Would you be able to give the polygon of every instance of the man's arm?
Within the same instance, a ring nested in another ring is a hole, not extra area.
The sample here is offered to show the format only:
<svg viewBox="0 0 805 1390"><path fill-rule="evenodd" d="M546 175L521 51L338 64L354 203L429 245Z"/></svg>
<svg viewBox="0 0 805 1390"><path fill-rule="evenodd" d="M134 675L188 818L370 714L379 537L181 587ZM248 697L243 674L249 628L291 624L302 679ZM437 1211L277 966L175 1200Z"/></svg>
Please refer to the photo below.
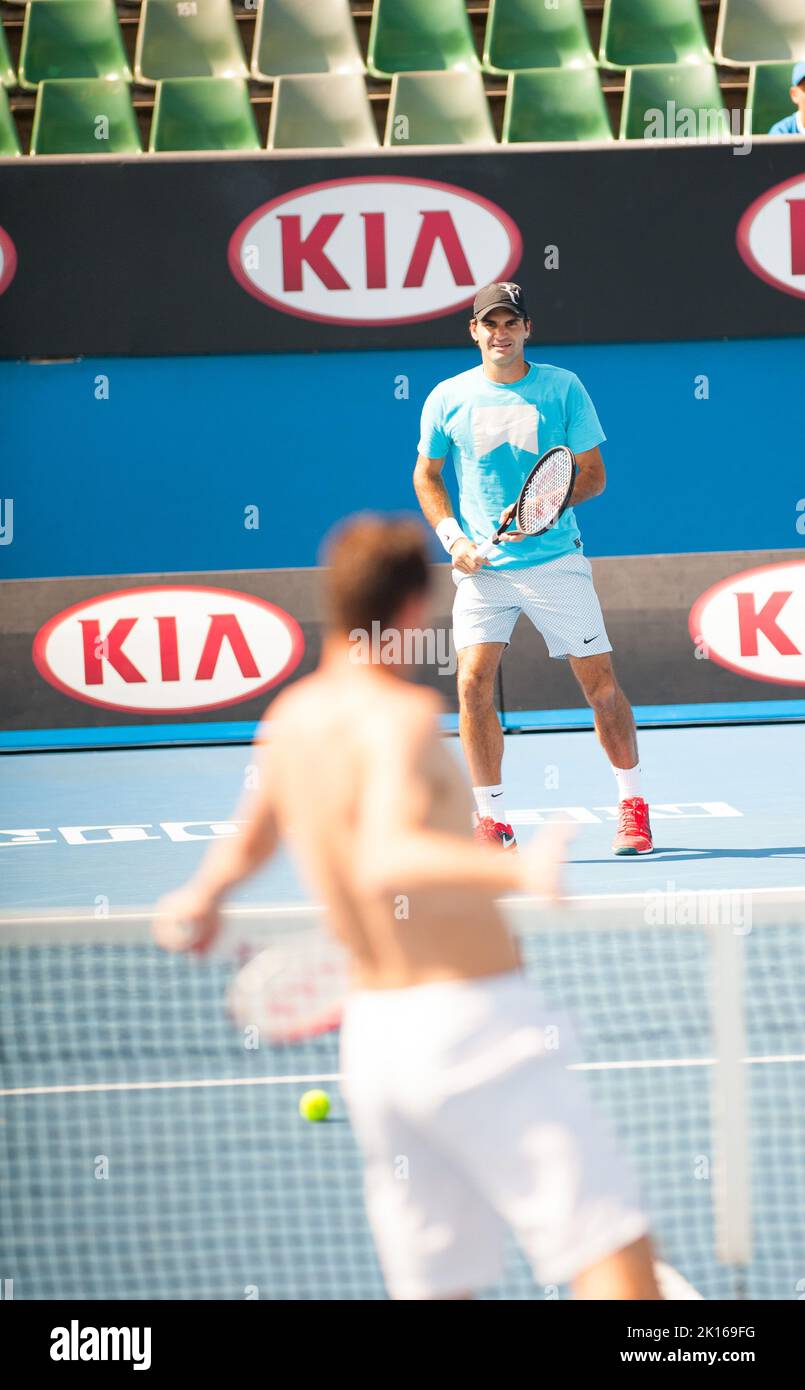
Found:
<svg viewBox="0 0 805 1390"><path fill-rule="evenodd" d="M414 487L425 517L434 529L452 516L452 506L442 475L445 459L450 450L450 439L444 428L444 412L441 387L437 386L428 396L422 408L417 462L414 473Z"/></svg>
<svg viewBox="0 0 805 1390"><path fill-rule="evenodd" d="M417 459L413 477L415 491L426 520L435 529L438 524L452 515L452 506L447 488L442 475L446 458L430 458L420 454Z"/></svg>
<svg viewBox="0 0 805 1390"><path fill-rule="evenodd" d="M578 468L570 503L573 507L602 493L606 484L605 468L599 446L575 455Z"/></svg>
<svg viewBox="0 0 805 1390"><path fill-rule="evenodd" d="M243 823L238 835L216 841L199 867L193 881L208 897L218 902L272 857L277 847L279 839L274 797L275 791L272 750L264 726L257 736L256 787L243 796L232 819Z"/></svg>
<svg viewBox="0 0 805 1390"><path fill-rule="evenodd" d="M208 851L193 877L185 886L163 898L155 910L154 934L158 944L169 950L203 950L211 944L220 929L220 903L227 894L253 873L274 854L279 840L274 798L275 792L271 749L264 724L257 735L257 787L244 795L232 819L243 822L241 830L234 836L216 841Z"/></svg>
<svg viewBox="0 0 805 1390"><path fill-rule="evenodd" d="M435 530L452 517L452 507L448 491L442 476L445 459L429 457L419 454L414 472L414 488L425 518ZM457 528L454 539L448 535L446 546L454 567L465 573L472 573L484 566L489 567L489 562L478 555L474 543Z"/></svg>

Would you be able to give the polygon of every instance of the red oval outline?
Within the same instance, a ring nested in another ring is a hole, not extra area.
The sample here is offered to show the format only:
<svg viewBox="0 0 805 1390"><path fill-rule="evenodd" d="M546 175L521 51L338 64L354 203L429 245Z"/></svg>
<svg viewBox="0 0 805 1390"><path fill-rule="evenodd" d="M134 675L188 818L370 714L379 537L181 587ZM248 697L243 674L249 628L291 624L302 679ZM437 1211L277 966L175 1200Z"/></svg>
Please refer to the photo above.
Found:
<svg viewBox="0 0 805 1390"><path fill-rule="evenodd" d="M510 242L509 257L504 268L498 275L498 280L506 280L520 263L523 252L522 236L513 218L498 205L481 195L442 181L396 175L365 175L321 181L287 192L264 203L239 223L229 240L227 254L230 271L244 290L259 301L281 312L306 320L344 326L379 327L427 321L446 316L472 304L477 287L464 299L449 307L426 313L399 317L376 319L332 317L294 308L257 288L242 269L239 252L244 238L253 225L272 209L295 198L330 187L369 183L402 183L440 189L480 205L503 225Z"/></svg>
<svg viewBox="0 0 805 1390"><path fill-rule="evenodd" d="M805 175L800 174L782 182L755 199L741 216L736 233L736 242L738 251L748 268L759 278L773 287L794 297L805 298L805 286L801 290L787 285L766 271L752 252L749 242L749 235L756 216L765 205L784 190L798 184L805 184Z"/></svg>
<svg viewBox="0 0 805 1390"><path fill-rule="evenodd" d="M694 603L689 614L688 626L691 639L695 644L701 635L701 616L706 606L719 592L728 587L737 579L748 579L782 569L789 569L792 565L802 567L805 580L805 559L768 564L739 572L719 581L704 592ZM758 680L773 684L805 687L805 680L800 679L796 680L750 672L744 667L740 667L710 649L710 659L725 668L750 680Z"/></svg>
<svg viewBox="0 0 805 1390"><path fill-rule="evenodd" d="M304 637L297 620L282 608L258 596L239 591L207 585L163 584L110 591L76 603L54 615L37 631L31 648L34 664L41 677L59 691L73 698L97 707L136 714L167 715L173 713L195 713L224 708L262 694L290 675L297 667L304 653ZM95 603L131 594L156 593L168 593L177 592L225 595L269 610L281 619L289 630L292 643L289 658L278 674L262 685L239 696L203 705L151 707L126 705L97 699L72 689L49 669L45 655L47 643L53 631L71 616Z"/></svg>
<svg viewBox="0 0 805 1390"><path fill-rule="evenodd" d="M3 252L4 260L3 272L0 276L0 294L4 293L13 279L17 269L18 261L16 248L12 239L2 226L0 226L0 246Z"/></svg>

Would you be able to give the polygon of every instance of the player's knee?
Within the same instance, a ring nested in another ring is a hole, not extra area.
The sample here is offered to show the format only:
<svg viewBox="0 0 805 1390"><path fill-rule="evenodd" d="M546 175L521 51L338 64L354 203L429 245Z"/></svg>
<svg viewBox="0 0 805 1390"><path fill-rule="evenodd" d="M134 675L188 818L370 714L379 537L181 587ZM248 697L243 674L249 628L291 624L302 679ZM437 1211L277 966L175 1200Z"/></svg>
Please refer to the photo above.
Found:
<svg viewBox="0 0 805 1390"><path fill-rule="evenodd" d="M598 713L605 715L614 712L618 699L618 686L612 675L606 675L589 685L584 692L589 705Z"/></svg>
<svg viewBox="0 0 805 1390"><path fill-rule="evenodd" d="M459 702L461 707L474 713L485 709L493 703L494 679L494 673L488 673L477 668L468 667L464 669L459 669L457 680Z"/></svg>

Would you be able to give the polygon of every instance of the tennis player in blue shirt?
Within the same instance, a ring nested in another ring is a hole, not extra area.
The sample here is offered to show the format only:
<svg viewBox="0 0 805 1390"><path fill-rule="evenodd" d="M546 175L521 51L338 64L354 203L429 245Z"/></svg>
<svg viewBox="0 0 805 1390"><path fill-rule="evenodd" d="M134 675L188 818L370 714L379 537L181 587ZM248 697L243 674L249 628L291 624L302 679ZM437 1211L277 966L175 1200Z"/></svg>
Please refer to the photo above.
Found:
<svg viewBox="0 0 805 1390"><path fill-rule="evenodd" d="M771 127L769 134L775 135L786 134L794 134L805 135L805 62L799 62L793 67L790 95L794 104L797 108L795 112L777 122Z"/></svg>
<svg viewBox="0 0 805 1390"><path fill-rule="evenodd" d="M489 284L477 293L469 332L481 350L481 365L438 384L425 401L414 482L420 506L451 558L456 589L452 628L457 652L461 739L473 781L478 837L511 849L516 842L504 809L502 777L503 736L493 700L495 675L518 617L523 611L542 635L552 658L567 659L594 714L596 731L617 779L620 812L612 851L619 855L650 853L653 847L648 808L643 796L635 726L631 708L615 678L603 616L572 508L568 508L554 527L537 537L509 531L487 561L477 553L477 545L491 535L507 507L514 501L538 457L551 447L565 444L575 453L578 470L571 499L574 506L602 493L606 476L599 446L606 439L589 395L572 371L525 361L524 351L531 329L521 286L506 282ZM442 470L449 455L458 481L460 521L454 517Z"/></svg>

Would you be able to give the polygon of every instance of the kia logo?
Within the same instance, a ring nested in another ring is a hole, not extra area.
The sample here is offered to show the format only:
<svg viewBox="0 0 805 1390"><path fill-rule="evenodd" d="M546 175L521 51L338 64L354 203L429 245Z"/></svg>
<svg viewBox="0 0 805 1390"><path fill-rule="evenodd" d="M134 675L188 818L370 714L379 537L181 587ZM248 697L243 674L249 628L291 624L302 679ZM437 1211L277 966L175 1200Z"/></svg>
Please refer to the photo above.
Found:
<svg viewBox="0 0 805 1390"><path fill-rule="evenodd" d="M88 599L58 613L41 628L33 643L33 660L41 676L66 695L103 708L159 714L217 709L261 694L291 674L300 661L305 644L298 623L282 609L255 596L219 588L161 585L112 592Z"/></svg>
<svg viewBox="0 0 805 1390"><path fill-rule="evenodd" d="M805 175L800 175L781 183L759 197L745 212L738 226L737 245L742 258L753 273L779 290L805 299Z"/></svg>
<svg viewBox="0 0 805 1390"><path fill-rule="evenodd" d="M291 191L261 206L239 225L229 244L229 264L234 276L250 294L281 311L312 320L355 325L384 325L420 321L446 315L472 303L477 285L509 278L521 260L523 243L515 223L500 207L480 196L458 187L431 180L401 176L370 176L331 180Z"/></svg>
<svg viewBox="0 0 805 1390"><path fill-rule="evenodd" d="M739 573L721 581L701 595L693 606L689 619L689 632L695 644L704 643L711 659L730 670L753 679L785 684L805 686L805 559L764 566Z"/></svg>
<svg viewBox="0 0 805 1390"><path fill-rule="evenodd" d="M17 265L17 258L15 246L7 232L0 226L0 295L6 290L14 277Z"/></svg>

